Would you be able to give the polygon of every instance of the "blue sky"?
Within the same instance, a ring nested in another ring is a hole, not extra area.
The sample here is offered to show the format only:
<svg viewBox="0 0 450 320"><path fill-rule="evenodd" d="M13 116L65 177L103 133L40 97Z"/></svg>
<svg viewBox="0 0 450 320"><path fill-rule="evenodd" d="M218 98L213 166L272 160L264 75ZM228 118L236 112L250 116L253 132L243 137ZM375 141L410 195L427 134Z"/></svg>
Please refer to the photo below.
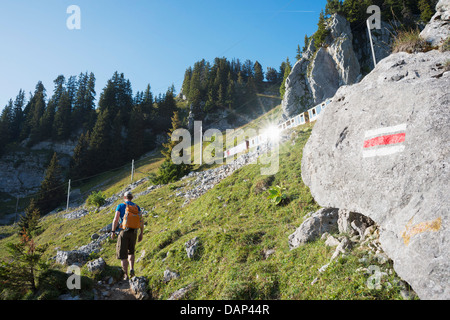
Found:
<svg viewBox="0 0 450 320"><path fill-rule="evenodd" d="M287 56L294 63L298 43L302 46L305 34L310 35L316 31L319 12L325 7L326 1L288 0L142 0L118 1L108 0L1 0L0 7L0 110L10 98L15 98L20 89L25 90L27 99L29 91L33 92L37 82L41 80L46 88L49 97L53 91L53 81L60 73L67 77L85 72L93 72L96 77L97 102L102 90L115 71L122 73L131 81L133 93L144 90L149 83L154 94L163 93L173 83L179 93L186 69L203 58L212 62L215 57L239 58L242 62L247 59L260 62L265 70L269 66L277 69ZM66 11L70 5L77 5L81 11L81 30L69 30L65 24L70 15Z"/></svg>

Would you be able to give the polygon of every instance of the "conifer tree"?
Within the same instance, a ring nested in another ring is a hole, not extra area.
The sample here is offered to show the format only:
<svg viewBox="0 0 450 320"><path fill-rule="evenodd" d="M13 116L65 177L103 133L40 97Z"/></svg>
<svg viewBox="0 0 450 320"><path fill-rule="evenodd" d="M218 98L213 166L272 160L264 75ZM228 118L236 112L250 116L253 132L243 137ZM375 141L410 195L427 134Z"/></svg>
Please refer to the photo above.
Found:
<svg viewBox="0 0 450 320"><path fill-rule="evenodd" d="M44 140L52 138L53 127L56 110L57 106L53 98L48 101L47 107L41 119L40 128L41 126L41 139Z"/></svg>
<svg viewBox="0 0 450 320"><path fill-rule="evenodd" d="M36 231L38 227L39 221L41 214L36 201L33 197L28 206L25 210L25 215L21 217L18 223L19 229L19 234L22 235L26 234L30 238L34 236L34 231Z"/></svg>
<svg viewBox="0 0 450 320"><path fill-rule="evenodd" d="M418 5L420 11L420 15L422 22L427 23L429 22L434 14L433 5L431 0L419 0Z"/></svg>
<svg viewBox="0 0 450 320"><path fill-rule="evenodd" d="M300 47L300 45L298 45L297 49L296 60L299 61L302 57L302 51Z"/></svg>
<svg viewBox="0 0 450 320"><path fill-rule="evenodd" d="M10 143L12 139L12 135L13 127L12 129L13 119L13 101L10 99L8 103L3 110L0 117L0 156L4 152L6 145Z"/></svg>
<svg viewBox="0 0 450 320"><path fill-rule="evenodd" d="M278 75L277 71L273 68L271 67L267 67L266 78L269 83L274 84L278 82Z"/></svg>
<svg viewBox="0 0 450 320"><path fill-rule="evenodd" d="M288 57L287 59L284 68L284 73L282 82L280 88L280 95L282 100L284 97L285 92L286 88L285 83L287 78L291 72L291 68L292 68Z"/></svg>
<svg viewBox="0 0 450 320"><path fill-rule="evenodd" d="M68 91L64 91L61 95L54 118L53 135L55 140L64 140L70 137L71 130L72 126L71 125L71 108Z"/></svg>
<svg viewBox="0 0 450 320"><path fill-rule="evenodd" d="M90 133L88 130L86 133L82 133L79 138L72 157L70 167L70 178L75 180L87 177L89 176L91 172L90 151L89 147L90 141Z"/></svg>
<svg viewBox="0 0 450 320"><path fill-rule="evenodd" d="M13 262L0 262L0 289L8 289L21 296L23 296L29 291L36 295L39 283L38 279L48 268L47 264L43 261L42 257L48 245L38 246L31 237L30 237L25 233L21 235L20 243L11 243L7 244L7 249Z"/></svg>
<svg viewBox="0 0 450 320"><path fill-rule="evenodd" d="M20 134L23 126L24 118L23 109L25 102L25 93L21 88L14 102L13 114L12 127L12 137L14 141L19 141L20 139Z"/></svg>
<svg viewBox="0 0 450 320"><path fill-rule="evenodd" d="M99 113L97 120L90 136L89 143L89 148L91 155L92 153L90 170L92 174L102 168L107 169L113 168L111 166L111 157L113 157L114 144L112 138L111 139L112 133L112 117L110 112L107 108Z"/></svg>
<svg viewBox="0 0 450 320"><path fill-rule="evenodd" d="M144 120L142 116L143 112L142 113L142 108L140 104L138 104L133 107L131 114L129 123L128 128L127 145L128 151L127 153L131 159L135 159L142 155L145 151L144 138Z"/></svg>
<svg viewBox="0 0 450 320"><path fill-rule="evenodd" d="M323 46L326 38L330 31L326 29L326 23L324 14L323 10L322 10L319 17L318 28L318 29L314 35L315 44L316 48L319 48Z"/></svg>
<svg viewBox="0 0 450 320"><path fill-rule="evenodd" d="M174 164L172 160L172 151L177 142L172 140L172 135L175 130L181 127L181 122L179 118L178 112L174 112L172 119L171 117L172 124L172 128L170 129L168 134L169 138L168 142L163 145L165 149L162 152L165 157L165 159L158 171L158 174L152 178L152 182L156 184L165 184L179 180L181 178L187 174L192 170L192 165L186 164Z"/></svg>
<svg viewBox="0 0 450 320"><path fill-rule="evenodd" d="M148 84L145 91L142 96L141 106L143 119L144 121L144 129L150 129L151 127L151 122L154 115L153 114L154 110L153 105L154 101L152 91L151 93L151 88L150 84Z"/></svg>
<svg viewBox="0 0 450 320"><path fill-rule="evenodd" d="M306 52L308 50L310 39L306 33L305 36L304 41L304 45L302 51L302 52Z"/></svg>
<svg viewBox="0 0 450 320"><path fill-rule="evenodd" d="M264 72L263 72L261 64L257 61L256 61L253 67L254 80L257 88L258 88L258 91L262 90L263 83L264 79Z"/></svg>
<svg viewBox="0 0 450 320"><path fill-rule="evenodd" d="M58 160L56 152L55 152L46 171L45 177L41 184L39 193L39 197L37 198L36 205L39 210L42 214L45 214L56 208L65 198L65 188L62 184L62 174L61 167Z"/></svg>

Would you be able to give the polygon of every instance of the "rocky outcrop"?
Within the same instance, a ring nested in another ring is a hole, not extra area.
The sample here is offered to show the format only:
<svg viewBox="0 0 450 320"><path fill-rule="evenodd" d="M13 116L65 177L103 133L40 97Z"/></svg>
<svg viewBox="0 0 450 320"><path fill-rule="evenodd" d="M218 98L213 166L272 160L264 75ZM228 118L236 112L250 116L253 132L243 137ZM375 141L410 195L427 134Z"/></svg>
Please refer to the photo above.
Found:
<svg viewBox="0 0 450 320"><path fill-rule="evenodd" d="M435 50L427 53L410 54L404 53L393 54L381 61L373 71L357 84L340 88L317 122L303 151L302 168L302 177L317 202L324 207L338 208L362 214L370 218L380 226L380 241L384 250L393 261L397 274L410 284L422 299L450 299L450 272L449 213L450 145L448 139L450 132L450 116L448 111L450 103L450 72L445 72L444 64L450 60L450 52L441 53Z"/></svg>
<svg viewBox="0 0 450 320"><path fill-rule="evenodd" d="M442 0L438 2L436 8L436 12L435 14L425 28L420 34L422 38L429 42L433 46L440 46L444 41L450 37L450 0Z"/></svg>
<svg viewBox="0 0 450 320"><path fill-rule="evenodd" d="M358 79L360 72L360 66L356 55L353 48L353 36L351 31L349 22L342 16L335 14L328 21L327 29L330 31L323 47L317 49L312 39L307 50L302 57L294 66L290 74L286 80L286 91L282 103L283 113L284 119L303 111L330 98L335 94L339 87L343 85L354 84Z"/></svg>
<svg viewBox="0 0 450 320"><path fill-rule="evenodd" d="M45 171L50 161L53 152L57 152L60 166L64 168L68 168L70 164L70 160L76 143L70 140L60 143L56 143L45 141L35 145L28 150L22 145L20 151L11 152L2 156L0 160L0 170L2 174L0 178L0 192L8 193L15 197L23 197L38 192L41 183L45 176Z"/></svg>

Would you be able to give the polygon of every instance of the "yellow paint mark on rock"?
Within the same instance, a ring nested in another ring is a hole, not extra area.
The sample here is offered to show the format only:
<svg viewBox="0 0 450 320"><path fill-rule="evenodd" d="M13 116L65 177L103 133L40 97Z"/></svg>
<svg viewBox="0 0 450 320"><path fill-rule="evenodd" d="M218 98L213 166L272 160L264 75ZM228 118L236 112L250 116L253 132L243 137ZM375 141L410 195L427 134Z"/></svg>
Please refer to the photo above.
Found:
<svg viewBox="0 0 450 320"><path fill-rule="evenodd" d="M419 223L413 226L412 227L413 218L410 220L406 226L406 230L402 233L402 237L405 245L409 245L410 240L413 236L426 232L435 232L441 229L442 221L441 217L438 218L432 221L428 221Z"/></svg>

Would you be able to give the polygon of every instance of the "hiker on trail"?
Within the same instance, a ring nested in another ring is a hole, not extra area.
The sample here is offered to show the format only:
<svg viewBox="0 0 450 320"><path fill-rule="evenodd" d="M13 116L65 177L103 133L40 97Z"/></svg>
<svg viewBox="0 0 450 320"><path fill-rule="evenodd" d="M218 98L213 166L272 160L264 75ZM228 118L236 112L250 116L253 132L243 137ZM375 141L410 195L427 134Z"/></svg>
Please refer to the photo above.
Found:
<svg viewBox="0 0 450 320"><path fill-rule="evenodd" d="M115 231L119 229L119 234L116 247L116 257L121 260L121 264L124 275L124 280L128 280L128 267L130 264L130 278L135 275L134 269L135 251L136 239L139 243L143 237L143 230L144 226L140 207L132 202L133 196L131 192L125 192L124 197L124 203L118 205L112 225L112 229L111 238L114 239ZM139 237L137 237L138 229L140 229Z"/></svg>

